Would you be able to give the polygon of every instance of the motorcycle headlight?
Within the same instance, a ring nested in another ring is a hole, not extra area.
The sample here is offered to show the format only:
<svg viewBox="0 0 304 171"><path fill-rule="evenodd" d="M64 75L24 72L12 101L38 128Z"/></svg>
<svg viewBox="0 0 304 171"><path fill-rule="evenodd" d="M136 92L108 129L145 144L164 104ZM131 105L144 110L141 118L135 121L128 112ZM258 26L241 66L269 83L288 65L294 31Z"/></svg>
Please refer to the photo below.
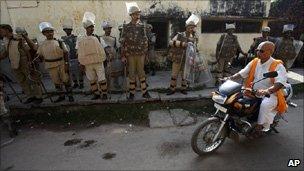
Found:
<svg viewBox="0 0 304 171"><path fill-rule="evenodd" d="M222 104L224 104L227 99L227 96L222 95L215 93L213 93L212 100L217 103Z"/></svg>

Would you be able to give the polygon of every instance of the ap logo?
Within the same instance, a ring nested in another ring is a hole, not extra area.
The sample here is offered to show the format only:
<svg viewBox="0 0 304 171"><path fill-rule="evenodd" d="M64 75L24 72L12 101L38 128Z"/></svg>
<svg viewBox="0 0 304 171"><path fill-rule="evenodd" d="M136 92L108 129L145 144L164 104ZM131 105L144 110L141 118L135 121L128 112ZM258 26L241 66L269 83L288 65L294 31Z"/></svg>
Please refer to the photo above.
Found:
<svg viewBox="0 0 304 171"><path fill-rule="evenodd" d="M298 159L289 159L287 167L298 167L300 165L301 161Z"/></svg>

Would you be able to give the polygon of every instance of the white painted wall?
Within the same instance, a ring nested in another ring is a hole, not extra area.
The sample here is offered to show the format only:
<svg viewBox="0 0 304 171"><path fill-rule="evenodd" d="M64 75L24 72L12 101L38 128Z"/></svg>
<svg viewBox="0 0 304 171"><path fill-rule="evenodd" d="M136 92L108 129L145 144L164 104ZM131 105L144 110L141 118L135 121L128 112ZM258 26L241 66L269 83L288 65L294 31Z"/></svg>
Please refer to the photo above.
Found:
<svg viewBox="0 0 304 171"><path fill-rule="evenodd" d="M23 1L1 0L1 19L0 23L6 23L11 24L15 27L18 26L22 26L26 28L30 37L35 38L42 41L44 38L39 31L38 24L43 21L50 21L56 29L56 35L60 36L65 34L61 28L62 22L67 18L73 19L74 23L74 32L77 34L84 34L84 30L81 23L84 12L89 11L93 12L96 16L96 25L95 32L100 35L104 33L103 32L100 25L103 20L111 20L116 27L112 31L115 36L118 36L117 26L125 21L129 21L129 17L126 12L125 1L99 1L87 0L83 1L79 0L53 1L48 1L44 0L38 1L34 0L28 1ZM210 4L209 0L170 1L161 1L161 4L157 4L155 9L149 10L149 7L156 1L150 0L144 1L142 0L137 3L144 13L151 12L158 9L166 9L175 6L181 7L184 11L195 12L204 12L208 13L210 11L209 4ZM221 34L200 34L200 43L199 50L207 56L213 56L215 52L216 44ZM243 50L247 51L254 37L258 36L258 34L238 34L239 40ZM266 2L267 16L270 6L270 0L263 0ZM201 32L200 22L196 32Z"/></svg>

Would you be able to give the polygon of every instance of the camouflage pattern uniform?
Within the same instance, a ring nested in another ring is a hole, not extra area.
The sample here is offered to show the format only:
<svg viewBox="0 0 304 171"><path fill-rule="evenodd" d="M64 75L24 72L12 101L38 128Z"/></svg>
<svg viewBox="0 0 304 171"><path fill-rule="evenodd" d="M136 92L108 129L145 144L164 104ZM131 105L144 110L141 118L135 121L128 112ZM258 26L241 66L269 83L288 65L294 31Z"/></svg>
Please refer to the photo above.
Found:
<svg viewBox="0 0 304 171"><path fill-rule="evenodd" d="M296 57L296 53L295 48L293 44L294 39L292 37L290 38L283 38L277 42L276 43L276 48L274 53L273 56L276 59L282 60L284 62L284 66L287 70L288 69L286 65L288 60L294 59Z"/></svg>
<svg viewBox="0 0 304 171"><path fill-rule="evenodd" d="M124 56L126 57L128 65L129 89L130 93L133 95L135 94L136 84L136 77L137 75L139 79L142 92L143 95L146 94L147 90L146 78L144 68L145 56L147 55L148 47L148 38L147 38L145 25L142 23L132 24L131 22L123 25L122 37L121 42L122 40L122 49L121 49Z"/></svg>
<svg viewBox="0 0 304 171"><path fill-rule="evenodd" d="M72 34L69 36L62 36L61 39L62 39L69 49L69 55L70 73L71 77L73 81L74 85L80 85L80 87L83 87L83 79L84 73L80 71L79 64L79 62L77 58L76 52L76 48L77 36L76 36Z"/></svg>
<svg viewBox="0 0 304 171"><path fill-rule="evenodd" d="M198 37L195 35L191 35L186 33L186 32L177 33L177 35L170 41L170 45L171 45L169 52L169 60L173 61L172 62L172 70L170 86L170 90L174 92L176 88L177 84L177 79L179 74L181 74L183 76L184 68L186 56L186 49L184 45L190 42L194 43L196 46L198 43ZM182 79L181 84L181 88L182 90L186 90L187 86L187 82L183 77Z"/></svg>
<svg viewBox="0 0 304 171"><path fill-rule="evenodd" d="M216 53L217 60L218 62L216 72L217 72L216 77L219 78L223 77L224 76L229 76L230 74L228 67L229 66L228 64L235 55L239 52L241 52L241 48L240 46L236 35L224 34L220 37L220 38L217 44Z"/></svg>

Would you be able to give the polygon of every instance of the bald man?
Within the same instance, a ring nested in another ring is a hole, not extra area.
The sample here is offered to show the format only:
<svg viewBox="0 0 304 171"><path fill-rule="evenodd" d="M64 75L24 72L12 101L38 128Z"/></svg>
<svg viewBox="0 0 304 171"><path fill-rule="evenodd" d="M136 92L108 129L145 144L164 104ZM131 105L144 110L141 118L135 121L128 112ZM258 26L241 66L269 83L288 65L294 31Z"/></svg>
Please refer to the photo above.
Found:
<svg viewBox="0 0 304 171"><path fill-rule="evenodd" d="M250 87L248 81L252 83L263 78L263 74L272 71L277 71L279 75L273 79L268 78L259 82L254 85L254 89L257 90L257 95L263 97L261 102L257 124L256 128L254 132L253 137L257 137L261 135L262 131L268 131L272 123L275 116L278 112L281 112L278 107L279 102L281 98L279 98L279 94L283 87L287 85L287 75L285 67L283 65L282 61L276 60L270 56L274 53L275 46L272 42L268 41L259 44L257 50L257 54L258 58L256 58L252 61L243 69L234 75L225 79L235 80L240 78L247 79L245 83L245 87ZM271 96L268 98L263 96L267 95L268 94Z"/></svg>

